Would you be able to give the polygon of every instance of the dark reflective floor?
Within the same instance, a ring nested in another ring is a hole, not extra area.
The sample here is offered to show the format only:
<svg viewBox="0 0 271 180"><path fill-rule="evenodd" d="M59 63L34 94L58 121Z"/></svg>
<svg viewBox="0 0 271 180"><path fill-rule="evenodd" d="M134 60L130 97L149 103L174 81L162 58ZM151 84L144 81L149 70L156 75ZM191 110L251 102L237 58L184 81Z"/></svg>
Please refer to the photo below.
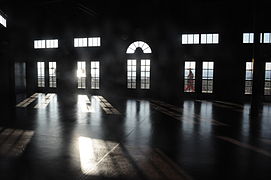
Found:
<svg viewBox="0 0 271 180"><path fill-rule="evenodd" d="M211 102L207 101L185 101L178 106L174 106L161 101L151 100L117 98L86 95L65 96L61 95L48 95L40 93L31 97L22 95L17 97L18 105L14 119L3 121L0 125L0 179L40 180L47 179L157 179L165 180L178 179L271 179L271 104L265 104L261 107L259 115L250 115L250 104L241 105L218 101Z"/></svg>

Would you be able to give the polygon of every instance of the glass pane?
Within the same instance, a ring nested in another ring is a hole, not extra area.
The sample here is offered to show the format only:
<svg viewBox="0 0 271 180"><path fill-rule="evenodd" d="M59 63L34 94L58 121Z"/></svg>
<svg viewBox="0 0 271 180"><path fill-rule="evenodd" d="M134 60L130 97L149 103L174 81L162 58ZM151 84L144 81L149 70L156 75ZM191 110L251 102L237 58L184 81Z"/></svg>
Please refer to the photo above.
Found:
<svg viewBox="0 0 271 180"><path fill-rule="evenodd" d="M206 34L201 34L201 44L206 44Z"/></svg>
<svg viewBox="0 0 271 180"><path fill-rule="evenodd" d="M271 70L271 63L266 63L266 70Z"/></svg>
<svg viewBox="0 0 271 180"><path fill-rule="evenodd" d="M199 34L194 34L194 44L199 44Z"/></svg>
<svg viewBox="0 0 271 180"><path fill-rule="evenodd" d="M141 65L145 65L145 60L141 60Z"/></svg>
<svg viewBox="0 0 271 180"><path fill-rule="evenodd" d="M247 71L246 74L246 80L252 80L253 75L251 71Z"/></svg>
<svg viewBox="0 0 271 180"><path fill-rule="evenodd" d="M211 69L214 69L214 62L209 62L209 67L207 68Z"/></svg>
<svg viewBox="0 0 271 180"><path fill-rule="evenodd" d="M138 45L141 49L142 48L144 44L144 42L140 41L139 40Z"/></svg>
<svg viewBox="0 0 271 180"><path fill-rule="evenodd" d="M252 68L252 62L246 62L246 70L251 70Z"/></svg>
<svg viewBox="0 0 271 180"><path fill-rule="evenodd" d="M219 35L217 34L213 34L213 43L218 44L219 42L219 37L218 39Z"/></svg>
<svg viewBox="0 0 271 180"><path fill-rule="evenodd" d="M266 80L270 80L271 78L271 71L266 71L265 74L265 78Z"/></svg>
<svg viewBox="0 0 271 180"><path fill-rule="evenodd" d="M254 42L254 33L250 33L249 35L250 35L249 39L251 44L252 43Z"/></svg>
<svg viewBox="0 0 271 180"><path fill-rule="evenodd" d="M208 62L203 62L203 69L208 69Z"/></svg>
<svg viewBox="0 0 271 180"><path fill-rule="evenodd" d="M193 34L189 34L188 37L188 44L193 44Z"/></svg>
<svg viewBox="0 0 271 180"><path fill-rule="evenodd" d="M191 62L191 68L194 69L195 69L195 62Z"/></svg>
<svg viewBox="0 0 271 180"><path fill-rule="evenodd" d="M212 34L207 34L207 43L210 44L212 43Z"/></svg>
<svg viewBox="0 0 271 180"><path fill-rule="evenodd" d="M243 33L243 43L249 43L249 33Z"/></svg>
<svg viewBox="0 0 271 180"><path fill-rule="evenodd" d="M183 34L182 37L182 44L187 44L188 40L188 39L186 34Z"/></svg>
<svg viewBox="0 0 271 180"><path fill-rule="evenodd" d="M270 34L268 33L264 33L263 40L264 43L271 43L269 42L270 38ZM261 32L261 34L262 34L262 33Z"/></svg>
<svg viewBox="0 0 271 180"><path fill-rule="evenodd" d="M205 79L208 77L208 70L203 70L202 78Z"/></svg>
<svg viewBox="0 0 271 180"><path fill-rule="evenodd" d="M209 70L208 73L208 79L213 79L213 70Z"/></svg>
<svg viewBox="0 0 271 180"><path fill-rule="evenodd" d="M141 71L145 71L145 66L141 66Z"/></svg>

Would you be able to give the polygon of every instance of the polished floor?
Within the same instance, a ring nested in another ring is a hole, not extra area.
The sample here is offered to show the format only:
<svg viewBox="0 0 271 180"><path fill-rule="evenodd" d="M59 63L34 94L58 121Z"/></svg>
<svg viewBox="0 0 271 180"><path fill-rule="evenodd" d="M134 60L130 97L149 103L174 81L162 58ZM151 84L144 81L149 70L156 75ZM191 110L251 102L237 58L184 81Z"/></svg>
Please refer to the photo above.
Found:
<svg viewBox="0 0 271 180"><path fill-rule="evenodd" d="M48 180L63 179L67 180L80 179L117 179L150 180L155 179L159 180L206 179L271 179L271 104L263 104L258 115L250 113L250 104L236 104L218 101L187 100L176 106L161 101L149 99L131 99L115 97L92 96L88 94L66 96L68 95L35 93L28 95L18 95L17 99L16 112L13 118L1 120L0 129L0 180Z"/></svg>

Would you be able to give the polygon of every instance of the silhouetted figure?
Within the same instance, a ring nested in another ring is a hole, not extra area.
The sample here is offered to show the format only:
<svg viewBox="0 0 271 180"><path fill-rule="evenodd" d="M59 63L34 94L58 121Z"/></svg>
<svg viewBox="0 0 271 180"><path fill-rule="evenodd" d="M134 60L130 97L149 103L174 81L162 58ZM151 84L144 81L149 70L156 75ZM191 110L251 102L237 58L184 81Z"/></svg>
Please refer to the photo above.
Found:
<svg viewBox="0 0 271 180"><path fill-rule="evenodd" d="M185 88L185 91L194 91L194 85L193 81L194 75L192 71L190 70L192 69L189 69L189 73L187 77L188 77L187 82L187 84Z"/></svg>

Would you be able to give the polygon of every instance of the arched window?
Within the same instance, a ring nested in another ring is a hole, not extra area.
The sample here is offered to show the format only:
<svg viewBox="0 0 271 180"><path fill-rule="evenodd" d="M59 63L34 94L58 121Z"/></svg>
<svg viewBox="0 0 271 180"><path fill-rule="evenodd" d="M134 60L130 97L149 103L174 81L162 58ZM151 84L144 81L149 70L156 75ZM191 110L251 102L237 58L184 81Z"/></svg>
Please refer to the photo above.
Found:
<svg viewBox="0 0 271 180"><path fill-rule="evenodd" d="M151 54L152 52L150 46L146 43L142 41L136 41L129 45L126 52L128 54L134 54L137 48L139 48L143 51L143 56L139 58L141 59L135 58L128 58L127 61L127 88L130 89L135 89L140 86L140 89L150 89L150 79L151 63L149 57L145 56L144 54ZM139 83L137 80L138 75L139 77L140 75L140 85L136 85Z"/></svg>
<svg viewBox="0 0 271 180"><path fill-rule="evenodd" d="M144 54L148 54L152 53L151 49L148 44L142 41L135 41L137 42L133 42L127 49L126 53L129 54L134 54L136 49L139 48L141 48Z"/></svg>

